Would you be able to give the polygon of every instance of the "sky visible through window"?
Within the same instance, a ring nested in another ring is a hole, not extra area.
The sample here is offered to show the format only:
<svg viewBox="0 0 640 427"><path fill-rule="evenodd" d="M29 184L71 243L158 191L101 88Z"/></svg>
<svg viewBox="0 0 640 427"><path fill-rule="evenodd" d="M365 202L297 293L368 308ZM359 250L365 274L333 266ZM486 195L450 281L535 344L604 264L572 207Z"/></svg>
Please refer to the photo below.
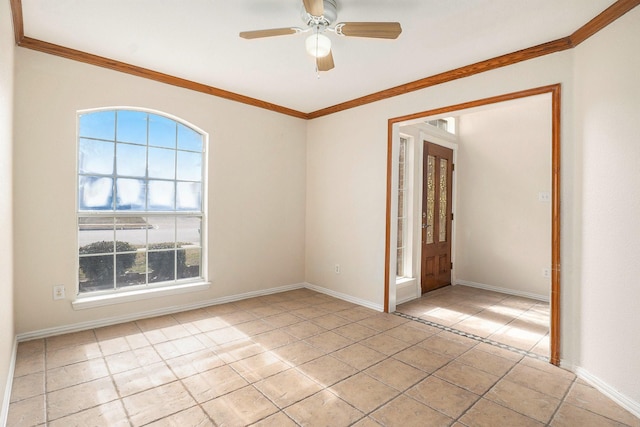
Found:
<svg viewBox="0 0 640 427"><path fill-rule="evenodd" d="M111 110L84 114L80 117L79 166L79 208L83 211L97 210L166 211L201 211L202 150L203 146L202 136L191 128L165 117L140 111L120 110Z"/></svg>

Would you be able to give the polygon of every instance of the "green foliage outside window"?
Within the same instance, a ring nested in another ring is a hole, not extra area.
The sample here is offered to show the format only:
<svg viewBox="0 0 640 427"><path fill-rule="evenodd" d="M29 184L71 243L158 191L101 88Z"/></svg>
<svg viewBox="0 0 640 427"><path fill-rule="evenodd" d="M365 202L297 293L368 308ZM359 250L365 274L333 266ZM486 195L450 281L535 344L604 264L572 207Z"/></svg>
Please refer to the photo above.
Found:
<svg viewBox="0 0 640 427"><path fill-rule="evenodd" d="M98 256L80 257L79 261L80 267L88 279L100 282L113 279L114 269L114 263L111 254L104 256ZM120 241L115 241L115 249L118 254L116 258L115 266L117 275L123 275L125 271L133 266L136 256L136 248L128 243ZM114 245L114 241L99 241L78 248L81 255L90 254L106 254L113 253ZM134 252L132 253L121 253L123 252Z"/></svg>

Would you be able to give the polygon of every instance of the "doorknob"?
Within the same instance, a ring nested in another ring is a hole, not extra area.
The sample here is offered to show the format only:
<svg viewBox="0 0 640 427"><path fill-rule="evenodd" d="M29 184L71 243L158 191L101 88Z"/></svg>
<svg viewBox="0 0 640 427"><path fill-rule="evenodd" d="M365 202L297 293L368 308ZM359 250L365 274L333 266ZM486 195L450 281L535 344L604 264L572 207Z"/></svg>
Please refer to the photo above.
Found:
<svg viewBox="0 0 640 427"><path fill-rule="evenodd" d="M427 228L431 226L431 224L423 224L422 227L423 229Z"/></svg>

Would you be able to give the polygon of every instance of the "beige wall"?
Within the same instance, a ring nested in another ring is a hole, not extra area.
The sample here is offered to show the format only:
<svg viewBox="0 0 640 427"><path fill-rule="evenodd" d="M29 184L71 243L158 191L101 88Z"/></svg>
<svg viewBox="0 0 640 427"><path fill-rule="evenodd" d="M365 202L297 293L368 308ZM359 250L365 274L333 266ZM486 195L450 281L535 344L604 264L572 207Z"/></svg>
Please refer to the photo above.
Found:
<svg viewBox="0 0 640 427"><path fill-rule="evenodd" d="M8 0L2 0L0 4L0 296L0 361L0 425L8 409L2 406L9 399L5 394L6 387L11 380L8 376L12 357L15 333L14 324L13 281L13 225L12 202L12 152L14 53L14 43L10 9Z"/></svg>
<svg viewBox="0 0 640 427"><path fill-rule="evenodd" d="M210 96L24 49L16 50L16 93L14 165L15 195L15 258L16 328L18 334L56 327L155 310L304 282L305 138L306 123L302 120ZM212 284L209 290L77 311L71 307L76 281L76 221L75 217L76 179L76 110L109 106L142 107L161 111L185 119L209 134L208 170L209 250L207 261ZM66 300L52 301L52 285L65 284L67 292Z"/></svg>
<svg viewBox="0 0 640 427"><path fill-rule="evenodd" d="M640 7L635 9L575 49L575 97L571 100L576 106L575 125L577 142L582 148L579 159L582 163L582 189L578 188L584 201L580 219L582 226L582 249L580 261L581 289L575 296L576 317L564 321L572 323L576 336L580 337L576 350L580 356L576 363L595 377L614 386L620 392L635 401L640 415L640 176L640 82L638 78L640 63Z"/></svg>
<svg viewBox="0 0 640 427"><path fill-rule="evenodd" d="M384 274L387 126L389 119L437 108L552 84L562 83L563 96L572 96L572 51L555 54L411 93L310 121L307 136L307 188L306 267L307 281L330 290L350 295L381 307L384 301ZM578 201L573 190L575 183L570 178L563 181L562 195L563 221L563 254L572 254L575 233L573 210ZM563 175L570 177L574 174L574 143L571 126L564 126L562 132ZM570 296L577 286L573 270L568 263L562 272L565 292ZM572 105L565 102L562 113L564 118L572 118ZM563 340L572 341L571 328L563 331ZM342 274L335 274L332 267L337 263L342 265ZM565 311L565 315L571 317L572 313Z"/></svg>
<svg viewBox="0 0 640 427"><path fill-rule="evenodd" d="M549 299L550 279L542 275L543 269L551 267L551 202L539 202L539 192L551 192L551 99L549 94L495 105L478 112L459 116L459 139L456 168L457 205L456 210L455 272L456 282L483 285L522 295Z"/></svg>

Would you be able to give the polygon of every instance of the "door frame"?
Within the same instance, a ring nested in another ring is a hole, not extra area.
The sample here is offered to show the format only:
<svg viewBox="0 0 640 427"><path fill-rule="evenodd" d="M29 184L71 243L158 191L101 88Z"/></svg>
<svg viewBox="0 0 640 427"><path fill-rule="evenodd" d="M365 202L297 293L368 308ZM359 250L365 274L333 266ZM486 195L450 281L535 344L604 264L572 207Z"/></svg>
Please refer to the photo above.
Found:
<svg viewBox="0 0 640 427"><path fill-rule="evenodd" d="M421 118L449 113L476 107L485 106L506 101L544 94L551 94L552 125L551 146L552 163L551 174L551 277L550 308L550 364L559 365L560 361L560 233L560 195L561 175L560 171L561 159L561 83L547 86L539 87L439 108L394 118L388 119L386 209L385 252L384 303L384 311L389 312L391 274L392 232L392 175L394 163L392 153L394 134L397 130L400 123Z"/></svg>

